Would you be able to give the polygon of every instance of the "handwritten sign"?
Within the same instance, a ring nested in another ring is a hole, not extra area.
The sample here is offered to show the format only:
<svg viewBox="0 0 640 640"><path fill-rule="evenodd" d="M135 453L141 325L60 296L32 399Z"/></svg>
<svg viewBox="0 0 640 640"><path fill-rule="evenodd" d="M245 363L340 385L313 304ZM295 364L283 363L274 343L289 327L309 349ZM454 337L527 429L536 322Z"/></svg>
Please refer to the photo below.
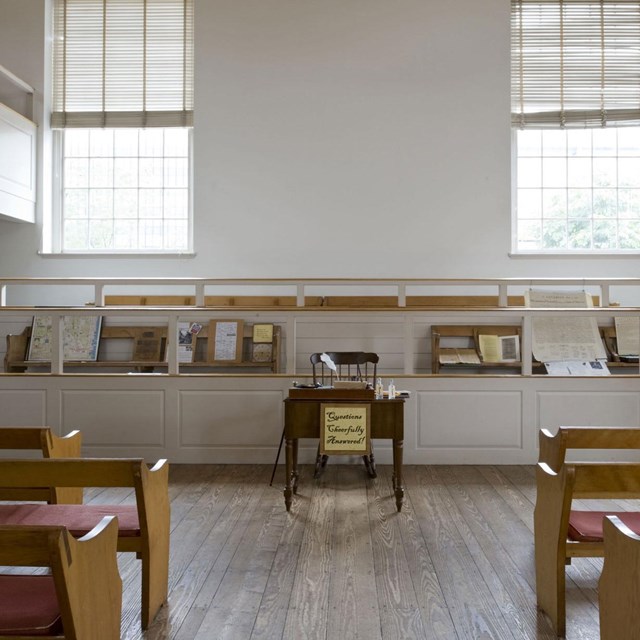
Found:
<svg viewBox="0 0 640 640"><path fill-rule="evenodd" d="M273 338L274 328L273 324L255 324L253 327L253 343L273 343Z"/></svg>
<svg viewBox="0 0 640 640"><path fill-rule="evenodd" d="M236 363L241 362L242 358L243 336L243 320L211 320L209 324L208 334L207 359L210 362L223 362Z"/></svg>
<svg viewBox="0 0 640 640"><path fill-rule="evenodd" d="M351 404L321 404L321 426L320 453L331 455L366 455L370 453L370 405L363 403Z"/></svg>

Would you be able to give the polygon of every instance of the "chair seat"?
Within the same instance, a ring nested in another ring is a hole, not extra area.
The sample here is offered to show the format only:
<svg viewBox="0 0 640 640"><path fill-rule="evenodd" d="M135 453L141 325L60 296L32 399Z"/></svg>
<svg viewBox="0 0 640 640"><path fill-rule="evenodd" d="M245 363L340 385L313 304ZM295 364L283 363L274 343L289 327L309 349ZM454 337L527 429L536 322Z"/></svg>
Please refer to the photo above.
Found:
<svg viewBox="0 0 640 640"><path fill-rule="evenodd" d="M573 541L582 542L603 542L603 518L607 515L615 515L635 533L640 534L640 512L573 511L570 511L568 538Z"/></svg>
<svg viewBox="0 0 640 640"><path fill-rule="evenodd" d="M52 576L44 575L0 575L0 635L33 636L45 636L58 635L62 633L61 617L54 582Z"/></svg>
<svg viewBox="0 0 640 640"><path fill-rule="evenodd" d="M80 537L91 531L106 515L114 515L118 517L119 537L140 537L140 529L137 509L136 505L55 505L23 503L19 504L0 504L0 524L45 525L64 525L74 537Z"/></svg>

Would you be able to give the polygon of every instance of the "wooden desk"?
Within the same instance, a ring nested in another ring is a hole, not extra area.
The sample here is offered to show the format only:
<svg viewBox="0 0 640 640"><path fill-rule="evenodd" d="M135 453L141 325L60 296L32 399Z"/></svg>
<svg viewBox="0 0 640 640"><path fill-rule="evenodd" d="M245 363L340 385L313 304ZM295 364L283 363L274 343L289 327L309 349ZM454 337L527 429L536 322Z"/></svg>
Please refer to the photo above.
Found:
<svg viewBox="0 0 640 640"><path fill-rule="evenodd" d="M320 407L322 403L341 404L353 404L354 400L312 399L296 399L286 398L285 403L285 418L284 430L285 434L286 468L284 495L286 510L290 510L293 494L297 493L298 476L298 438L320 438ZM401 510L404 494L402 471L403 441L404 432L404 399L400 398L392 400L371 400L371 439L391 439L393 443L393 486L398 511Z"/></svg>

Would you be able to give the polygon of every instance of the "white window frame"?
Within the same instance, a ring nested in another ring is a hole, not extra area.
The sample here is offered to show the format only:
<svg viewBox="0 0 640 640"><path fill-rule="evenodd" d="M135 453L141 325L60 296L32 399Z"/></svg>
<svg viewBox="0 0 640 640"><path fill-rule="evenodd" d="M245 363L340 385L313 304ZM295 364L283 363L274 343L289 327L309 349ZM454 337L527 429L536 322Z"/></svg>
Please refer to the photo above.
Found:
<svg viewBox="0 0 640 640"><path fill-rule="evenodd" d="M511 161L511 255L546 256L604 257L609 256L638 258L640 249L522 249L518 247L518 161L517 128L537 129L575 127L601 127L611 128L640 123L640 113L637 102L629 92L629 79L637 77L640 64L627 45L638 31L640 3L632 0L609 1L605 0L577 3L546 0L511 0L512 111ZM566 52L566 64L549 65L549 52L558 47ZM575 46L575 35L597 44L589 47ZM545 14L548 20L555 13L556 18L547 23L536 23L536 18ZM522 21L527 6L532 10L533 21ZM555 25L541 40L541 30L548 30L547 24ZM621 63L627 75L619 77ZM612 37L611 24L615 25L615 37ZM616 18L624 14L624 20L618 23ZM592 213L589 219L592 224L596 219ZM574 27L575 23L581 27L577 32ZM589 22L579 22L588 16ZM582 71L574 75L576 67ZM590 25L586 32L584 24Z"/></svg>
<svg viewBox="0 0 640 640"><path fill-rule="evenodd" d="M164 0L131 0L125 5L111 0L55 0L52 4L52 84L50 141L52 162L51 178L46 182L52 186L51 209L43 228L43 254L84 255L150 255L175 256L194 255L193 178L193 42L194 0L176 0L167 4ZM75 127L86 129L135 127L186 128L188 132L187 227L186 248L176 249L113 248L101 249L69 249L64 247L64 130ZM167 68L167 49L170 45L176 50ZM166 91L168 77L176 91Z"/></svg>
<svg viewBox="0 0 640 640"><path fill-rule="evenodd" d="M63 202L64 198L63 187L63 143L64 129L52 130L52 137L53 173L52 216L51 253L55 254L88 256L123 255L129 256L134 255L191 256L195 255L194 249L193 182L193 130L191 126L188 130L188 219L187 248L183 250L165 249L167 250L151 249L147 250L139 248L131 249L99 249L73 250L65 249L63 245L64 210Z"/></svg>
<svg viewBox="0 0 640 640"><path fill-rule="evenodd" d="M570 257L572 256L582 258L586 256L595 258L600 257L637 258L640 253L640 249L600 249L596 248L590 249L546 249L542 248L532 249L523 249L518 247L518 209L517 205L518 193L517 167L518 163L517 128L511 127L511 134L511 250L510 255L547 257L561 256ZM593 222L593 213L589 220Z"/></svg>

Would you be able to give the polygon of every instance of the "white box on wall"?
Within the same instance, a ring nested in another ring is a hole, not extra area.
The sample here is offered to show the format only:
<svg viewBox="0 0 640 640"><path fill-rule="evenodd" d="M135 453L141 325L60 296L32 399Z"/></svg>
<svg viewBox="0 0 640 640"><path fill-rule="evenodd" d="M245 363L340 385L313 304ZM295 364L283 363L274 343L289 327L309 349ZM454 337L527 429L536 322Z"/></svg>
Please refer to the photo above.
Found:
<svg viewBox="0 0 640 640"><path fill-rule="evenodd" d="M4 105L0 103L0 217L9 220L35 223L36 179L36 136L37 128L35 124L26 118Z"/></svg>

